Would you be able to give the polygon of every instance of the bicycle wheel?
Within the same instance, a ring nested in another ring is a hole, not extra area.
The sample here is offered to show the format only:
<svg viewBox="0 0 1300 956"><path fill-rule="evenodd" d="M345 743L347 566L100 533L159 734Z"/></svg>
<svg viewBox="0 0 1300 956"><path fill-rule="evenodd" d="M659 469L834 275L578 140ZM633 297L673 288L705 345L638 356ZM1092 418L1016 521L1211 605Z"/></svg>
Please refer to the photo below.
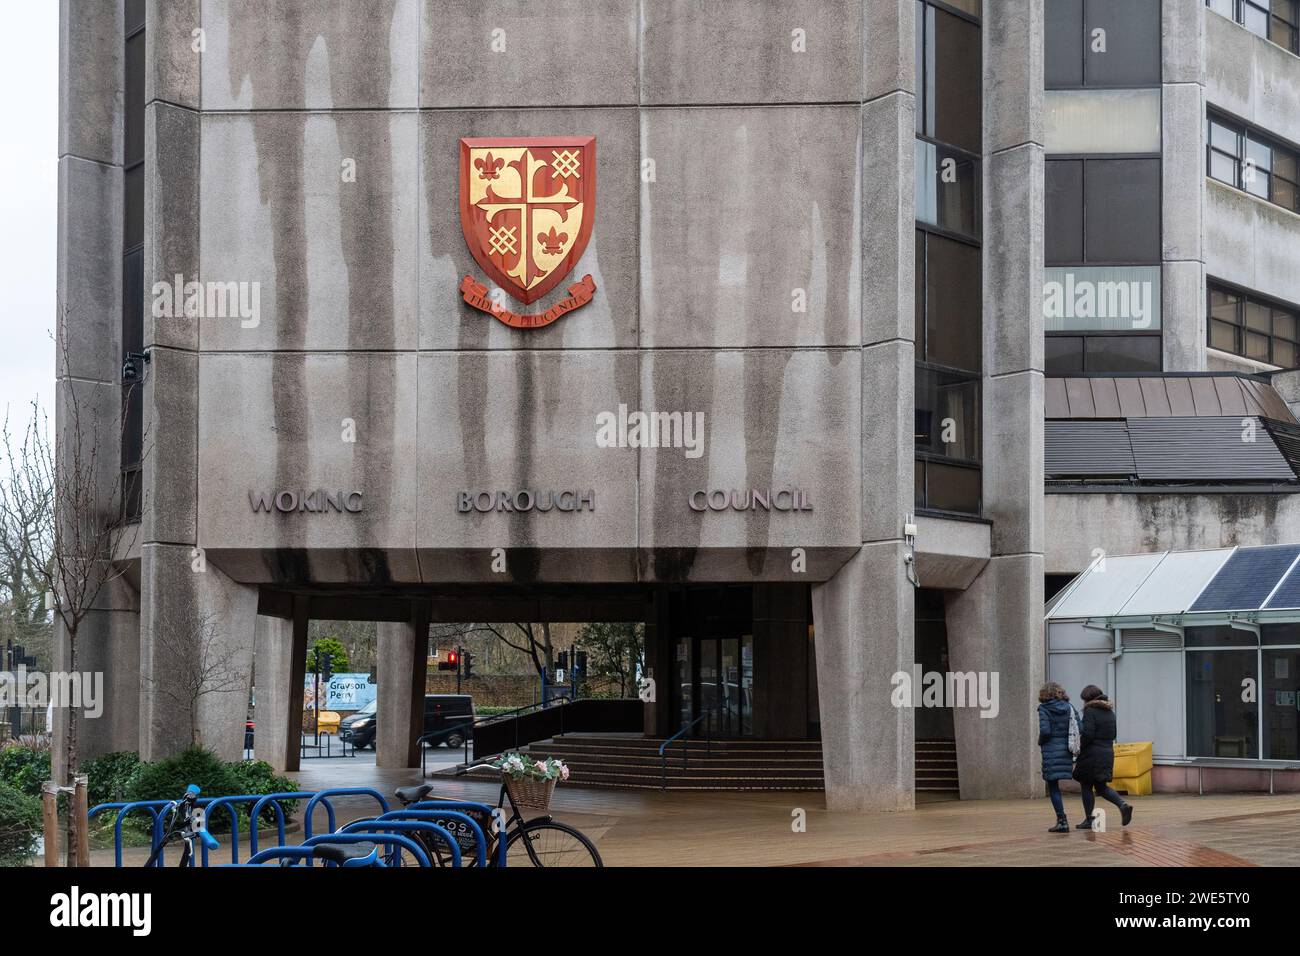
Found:
<svg viewBox="0 0 1300 956"><path fill-rule="evenodd" d="M604 867L601 857L592 843L580 831L561 823L545 820L524 824L510 834L507 844L507 866L566 867Z"/></svg>

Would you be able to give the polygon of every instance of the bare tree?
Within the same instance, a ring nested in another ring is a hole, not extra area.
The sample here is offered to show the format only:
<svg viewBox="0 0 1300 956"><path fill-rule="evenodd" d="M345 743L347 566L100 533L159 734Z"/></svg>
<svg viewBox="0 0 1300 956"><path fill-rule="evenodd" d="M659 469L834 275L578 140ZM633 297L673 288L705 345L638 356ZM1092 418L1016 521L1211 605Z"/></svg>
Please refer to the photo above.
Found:
<svg viewBox="0 0 1300 956"><path fill-rule="evenodd" d="M51 499L47 552L39 537L30 541L23 556L26 567L32 569L52 599L55 621L63 626L67 644L66 670L77 672L80 634L84 622L108 586L123 574L126 566L118 560L133 547L141 526L128 515L128 479L118 463L128 423L127 409L136 384L122 389L120 406L106 414L98 404L84 401L74 380L62 382L54 445L36 425L28 430L21 451L23 479L6 484L0 497L0 507L8 522L22 523L23 517L39 509L43 495ZM78 767L78 709L68 706L64 747L66 782L70 784ZM69 319L65 311L55 340L64 371L72 368L68 335ZM141 457L145 445L141 435Z"/></svg>
<svg viewBox="0 0 1300 956"><path fill-rule="evenodd" d="M152 675L146 677L158 695L174 704L179 712L185 713L188 721L190 745L196 747L204 747L200 718L201 701L211 695L246 692L248 678L238 665L235 649L221 640L212 615L205 612L188 613L169 606L162 610L155 635L159 664L156 677Z"/></svg>
<svg viewBox="0 0 1300 956"><path fill-rule="evenodd" d="M39 465L49 458L48 420L37 402L32 401L30 418L19 435L14 432L7 412L0 437L0 452L3 456L4 477L0 481L0 640L14 640L48 667L51 621L44 599L52 554L54 491L50 472Z"/></svg>
<svg viewBox="0 0 1300 956"><path fill-rule="evenodd" d="M620 696L626 697L644 657L644 628L642 624L609 622L587 624L580 633L576 645L592 653L592 663L589 669L590 674L615 680L618 684Z"/></svg>

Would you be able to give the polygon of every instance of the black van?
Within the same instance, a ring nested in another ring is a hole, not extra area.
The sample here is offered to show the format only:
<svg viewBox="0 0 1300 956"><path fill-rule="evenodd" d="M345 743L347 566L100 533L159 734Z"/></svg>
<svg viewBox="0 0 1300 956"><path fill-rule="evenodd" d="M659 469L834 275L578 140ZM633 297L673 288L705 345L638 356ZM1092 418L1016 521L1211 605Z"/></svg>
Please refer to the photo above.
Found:
<svg viewBox="0 0 1300 956"><path fill-rule="evenodd" d="M474 719L472 695L447 695L431 694L425 696L424 735L438 735L427 740L430 745L444 743L453 749L462 746L466 736L473 737L469 727L464 726ZM361 710L344 719L340 725L339 735L341 739L351 741L356 748L363 749L374 744L376 729L376 702L372 701Z"/></svg>

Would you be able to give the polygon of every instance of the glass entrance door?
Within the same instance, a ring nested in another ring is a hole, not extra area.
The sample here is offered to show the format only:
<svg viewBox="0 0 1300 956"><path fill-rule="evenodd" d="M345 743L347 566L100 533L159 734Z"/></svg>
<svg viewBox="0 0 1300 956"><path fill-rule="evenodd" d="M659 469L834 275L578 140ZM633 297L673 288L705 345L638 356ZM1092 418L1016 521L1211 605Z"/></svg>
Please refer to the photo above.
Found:
<svg viewBox="0 0 1300 956"><path fill-rule="evenodd" d="M752 735L753 705L753 637L747 634L721 637L683 637L678 640L677 656L679 699L679 729L700 717L704 718L694 731L696 736L735 737Z"/></svg>

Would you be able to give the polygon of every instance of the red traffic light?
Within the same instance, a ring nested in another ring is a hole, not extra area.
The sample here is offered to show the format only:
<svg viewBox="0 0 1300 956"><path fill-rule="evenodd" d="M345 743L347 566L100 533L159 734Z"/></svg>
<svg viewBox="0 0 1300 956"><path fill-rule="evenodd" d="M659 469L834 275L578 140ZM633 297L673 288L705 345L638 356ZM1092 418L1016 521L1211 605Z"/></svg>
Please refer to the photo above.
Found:
<svg viewBox="0 0 1300 956"><path fill-rule="evenodd" d="M449 664L453 665L457 664L458 656L456 651L449 651L448 654L447 660Z"/></svg>

